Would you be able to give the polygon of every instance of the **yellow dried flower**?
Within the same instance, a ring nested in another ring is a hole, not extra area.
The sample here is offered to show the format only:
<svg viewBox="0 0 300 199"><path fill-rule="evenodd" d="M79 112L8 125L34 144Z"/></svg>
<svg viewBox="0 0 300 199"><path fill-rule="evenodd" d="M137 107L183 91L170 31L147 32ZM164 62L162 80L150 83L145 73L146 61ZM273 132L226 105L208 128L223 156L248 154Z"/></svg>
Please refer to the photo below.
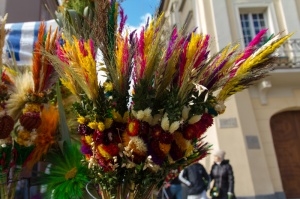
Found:
<svg viewBox="0 0 300 199"><path fill-rule="evenodd" d="M168 154L171 148L171 144L166 144L159 142L159 147L162 152L166 155Z"/></svg>
<svg viewBox="0 0 300 199"><path fill-rule="evenodd" d="M71 179L75 177L77 173L77 168L75 167L73 168L66 173L65 175L65 179L67 180Z"/></svg>
<svg viewBox="0 0 300 199"><path fill-rule="evenodd" d="M192 144L190 142L186 142L186 148L185 157L187 157L193 154L193 148L194 148Z"/></svg>
<svg viewBox="0 0 300 199"><path fill-rule="evenodd" d="M113 119L109 118L106 118L104 123L105 127L105 129L106 129L110 128L113 122Z"/></svg>
<svg viewBox="0 0 300 199"><path fill-rule="evenodd" d="M104 91L105 92L109 92L113 90L113 84L110 82L105 82L103 83Z"/></svg>
<svg viewBox="0 0 300 199"><path fill-rule="evenodd" d="M98 128L98 124L95 120L94 122L90 122L88 123L88 127L90 127L90 128L95 130L96 129Z"/></svg>
<svg viewBox="0 0 300 199"><path fill-rule="evenodd" d="M97 149L98 147L98 151L101 155L102 156L106 159L107 159L107 160L112 158L112 156L104 149L102 145L98 145Z"/></svg>
<svg viewBox="0 0 300 199"><path fill-rule="evenodd" d="M98 130L103 131L105 130L105 124L103 122L99 122L98 125Z"/></svg>
<svg viewBox="0 0 300 199"><path fill-rule="evenodd" d="M27 103L23 109L22 111L23 113L32 112L40 112L41 110L41 106L40 104L32 103Z"/></svg>
<svg viewBox="0 0 300 199"><path fill-rule="evenodd" d="M130 112L126 111L123 116L123 122L126 123L129 119L129 113Z"/></svg>
<svg viewBox="0 0 300 199"><path fill-rule="evenodd" d="M87 144L92 145L90 144L94 141L93 140L92 136L89 135L85 135L85 140Z"/></svg>
<svg viewBox="0 0 300 199"><path fill-rule="evenodd" d="M79 124L83 124L87 121L86 120L83 116L79 116L77 119L77 121Z"/></svg>
<svg viewBox="0 0 300 199"><path fill-rule="evenodd" d="M184 151L187 149L189 142L189 141L184 138L181 132L175 131L174 134L174 140L181 150Z"/></svg>
<svg viewBox="0 0 300 199"><path fill-rule="evenodd" d="M20 145L26 146L29 144L27 144L31 139L31 137L30 132L24 129L22 130L20 130L17 135L16 142Z"/></svg>
<svg viewBox="0 0 300 199"><path fill-rule="evenodd" d="M119 113L114 110L112 112L113 121L114 120L118 122L122 122L123 120L122 116L119 114L121 113Z"/></svg>

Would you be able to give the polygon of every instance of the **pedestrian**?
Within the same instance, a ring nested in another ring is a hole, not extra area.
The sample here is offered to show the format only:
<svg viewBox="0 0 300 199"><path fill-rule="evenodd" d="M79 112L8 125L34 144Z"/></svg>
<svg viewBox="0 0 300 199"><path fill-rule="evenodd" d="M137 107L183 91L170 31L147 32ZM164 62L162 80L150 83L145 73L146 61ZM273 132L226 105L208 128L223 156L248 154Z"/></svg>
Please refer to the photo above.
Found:
<svg viewBox="0 0 300 199"><path fill-rule="evenodd" d="M171 170L164 182L164 184L158 195L157 199L182 199L182 190L181 181L179 181L178 176L180 169L173 169L175 170Z"/></svg>
<svg viewBox="0 0 300 199"><path fill-rule="evenodd" d="M172 197L170 191L170 184L167 182L165 182L161 189L159 191L157 197L157 199L172 199Z"/></svg>
<svg viewBox="0 0 300 199"><path fill-rule="evenodd" d="M179 180L187 186L187 199L207 199L206 191L208 187L209 183L209 176L203 165L198 162L195 162L195 163L185 168L180 172L179 176Z"/></svg>
<svg viewBox="0 0 300 199"><path fill-rule="evenodd" d="M213 181L213 186L210 191L210 196L214 199L233 199L235 198L234 191L234 176L233 172L232 167L229 163L229 160L225 160L225 151L221 150L217 150L214 154L214 164L213 164L211 169L210 176L211 181Z"/></svg>
<svg viewBox="0 0 300 199"><path fill-rule="evenodd" d="M172 196L172 199L182 199L182 189L181 182L178 177L178 176L176 177L172 180L170 181L170 185L169 189Z"/></svg>

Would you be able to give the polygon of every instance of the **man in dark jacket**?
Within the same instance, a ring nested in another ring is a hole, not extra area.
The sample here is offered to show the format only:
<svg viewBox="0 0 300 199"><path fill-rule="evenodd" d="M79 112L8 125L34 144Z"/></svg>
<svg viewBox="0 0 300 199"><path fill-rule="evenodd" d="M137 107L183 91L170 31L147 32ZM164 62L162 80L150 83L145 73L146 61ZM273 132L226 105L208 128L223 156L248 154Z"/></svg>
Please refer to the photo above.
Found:
<svg viewBox="0 0 300 199"><path fill-rule="evenodd" d="M210 192L210 196L211 195L213 199L231 199L235 198L234 193L234 177L232 168L230 164L229 165L229 160L225 160L224 158L225 156L225 152L221 150L219 150L214 153L214 163L211 168L210 177L213 182L214 180L213 187Z"/></svg>
<svg viewBox="0 0 300 199"><path fill-rule="evenodd" d="M209 182L209 176L206 171L204 167L198 162L195 163L187 167L179 173L179 180L187 186L187 199L207 199L206 192Z"/></svg>

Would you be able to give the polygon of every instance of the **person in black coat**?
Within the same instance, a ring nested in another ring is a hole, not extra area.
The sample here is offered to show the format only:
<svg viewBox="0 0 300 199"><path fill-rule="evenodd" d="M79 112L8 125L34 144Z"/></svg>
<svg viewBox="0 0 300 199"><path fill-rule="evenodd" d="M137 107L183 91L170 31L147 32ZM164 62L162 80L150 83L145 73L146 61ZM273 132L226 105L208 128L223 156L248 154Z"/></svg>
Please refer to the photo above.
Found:
<svg viewBox="0 0 300 199"><path fill-rule="evenodd" d="M187 186L187 199L207 199L206 192L207 189L209 184L209 176L202 164L198 162L195 163L185 168L180 172L179 176L179 180Z"/></svg>
<svg viewBox="0 0 300 199"><path fill-rule="evenodd" d="M213 186L211 189L210 194L213 199L233 199L235 198L234 191L234 176L233 172L232 167L229 163L229 160L225 160L224 158L225 156L225 152L221 150L219 150L214 153L214 163L212 166L210 174L211 181L215 181L213 182Z"/></svg>

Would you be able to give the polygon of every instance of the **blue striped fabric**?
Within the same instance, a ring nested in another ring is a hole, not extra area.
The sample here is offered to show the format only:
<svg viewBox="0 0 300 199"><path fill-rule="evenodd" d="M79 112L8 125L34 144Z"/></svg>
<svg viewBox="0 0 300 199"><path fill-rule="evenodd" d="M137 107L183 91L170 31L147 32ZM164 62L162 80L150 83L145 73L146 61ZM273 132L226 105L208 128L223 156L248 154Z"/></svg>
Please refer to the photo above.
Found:
<svg viewBox="0 0 300 199"><path fill-rule="evenodd" d="M20 61L20 55L19 57L20 51L20 42L22 31L22 24L18 23L16 24L12 24L10 28L10 31L7 38L7 42L10 48L13 52L15 52L14 54L17 61Z"/></svg>
<svg viewBox="0 0 300 199"><path fill-rule="evenodd" d="M15 58L18 65L31 65L32 61L32 53L35 40L36 41L38 33L39 26L41 22L37 21L38 22L34 22L16 23L7 24L6 23L5 28L10 31L6 37L6 43L4 47L4 52L6 52L8 57L11 57L8 52L10 51L14 53ZM57 24L55 20L50 20L45 22L48 31L50 25L52 30L54 30L57 26Z"/></svg>

